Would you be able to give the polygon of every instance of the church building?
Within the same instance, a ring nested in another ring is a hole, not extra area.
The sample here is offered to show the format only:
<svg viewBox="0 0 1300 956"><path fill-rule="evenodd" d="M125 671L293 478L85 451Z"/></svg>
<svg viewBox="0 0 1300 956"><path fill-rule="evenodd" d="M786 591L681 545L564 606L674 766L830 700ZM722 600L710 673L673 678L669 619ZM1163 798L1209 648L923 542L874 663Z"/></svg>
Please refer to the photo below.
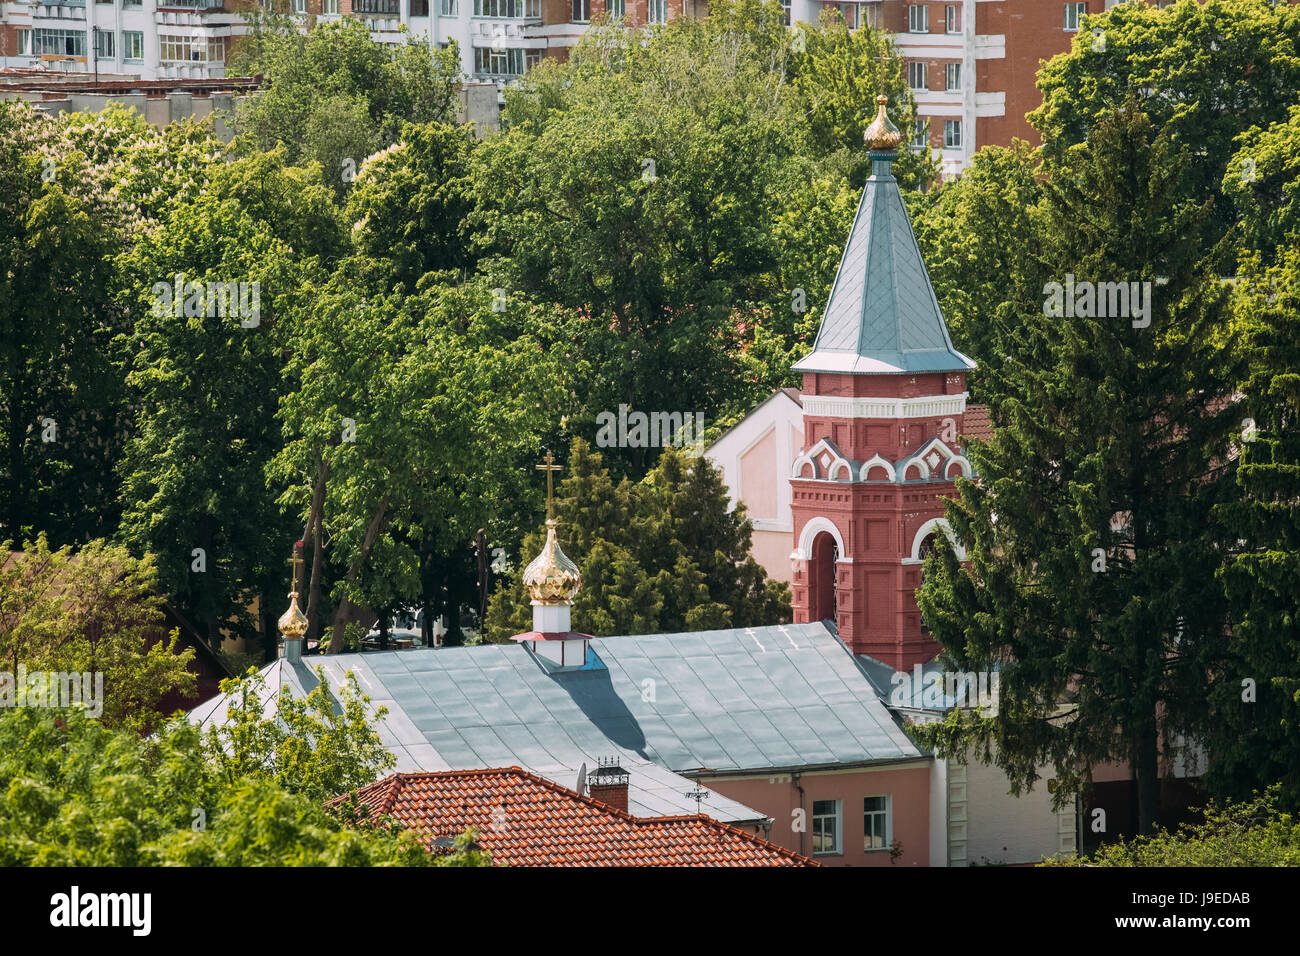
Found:
<svg viewBox="0 0 1300 956"><path fill-rule="evenodd" d="M891 169L901 137L888 118L881 96L877 117L866 133L872 165L812 351L793 367L803 375L801 391L783 390L720 439L706 452L724 471L734 499L745 502L760 531L766 531L774 504L760 492L777 479L788 485L788 556L769 546L759 557L774 578L791 582L796 623L830 620L849 649L904 671L932 659L939 648L924 635L915 600L923 559L936 534L945 531L943 498L955 496L954 478L973 474L962 447L966 434L987 432L987 410L967 407L966 378L976 364L953 346ZM778 454L785 435L797 435L803 444L786 441L789 457Z"/></svg>
<svg viewBox="0 0 1300 956"><path fill-rule="evenodd" d="M587 769L613 759L629 779L617 807L638 818L702 814L825 865L928 866L1034 862L1075 848L1076 813L1052 811L1045 788L1015 800L999 770L936 759L907 736L906 721L936 716L927 698L889 705L898 674L933 670L937 647L924 635L914 599L925 549L943 525L943 502L958 475L971 475L961 437L973 429L965 388L972 362L953 348L890 169L900 139L882 100L866 136L873 165L814 348L796 367L803 375L803 393L770 399L709 450L728 470L729 485L764 499L764 561L782 551L794 593L795 623L685 633L595 637L573 630L571 605L583 582L577 565L564 554L553 509L548 458L547 540L523 574L533 610L532 629L503 644L301 658L302 623L294 595L282 626L286 654L264 669L268 711L283 690L299 698L323 679L334 693L354 673L373 707L388 709L378 732L403 773L518 769L587 796ZM230 702L220 696L189 714L200 725L224 722Z"/></svg>

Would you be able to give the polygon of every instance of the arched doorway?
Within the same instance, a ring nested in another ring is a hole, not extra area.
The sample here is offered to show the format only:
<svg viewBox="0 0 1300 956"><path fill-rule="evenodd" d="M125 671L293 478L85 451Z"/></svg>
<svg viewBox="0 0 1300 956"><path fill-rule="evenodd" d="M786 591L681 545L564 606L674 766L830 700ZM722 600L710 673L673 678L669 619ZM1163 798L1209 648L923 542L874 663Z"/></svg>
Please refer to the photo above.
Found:
<svg viewBox="0 0 1300 956"><path fill-rule="evenodd" d="M810 621L836 620L837 600L837 569L836 564L839 558L839 551L834 537L826 532L822 532L814 539L810 567L810 613L809 617Z"/></svg>

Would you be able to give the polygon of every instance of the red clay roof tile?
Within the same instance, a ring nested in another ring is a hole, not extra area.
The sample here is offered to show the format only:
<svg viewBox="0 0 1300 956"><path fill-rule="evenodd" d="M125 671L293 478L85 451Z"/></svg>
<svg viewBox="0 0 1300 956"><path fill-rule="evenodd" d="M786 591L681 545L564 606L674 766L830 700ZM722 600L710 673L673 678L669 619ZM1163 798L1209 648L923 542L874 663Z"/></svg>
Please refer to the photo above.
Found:
<svg viewBox="0 0 1300 956"><path fill-rule="evenodd" d="M737 828L713 820L704 815L639 818L569 790L518 767L499 769L395 774L359 790L357 799L376 816L388 816L419 834L427 849L438 851L433 842L440 837L454 837L472 826L478 830L478 845L490 852L494 863L518 866L816 866L815 862Z"/></svg>

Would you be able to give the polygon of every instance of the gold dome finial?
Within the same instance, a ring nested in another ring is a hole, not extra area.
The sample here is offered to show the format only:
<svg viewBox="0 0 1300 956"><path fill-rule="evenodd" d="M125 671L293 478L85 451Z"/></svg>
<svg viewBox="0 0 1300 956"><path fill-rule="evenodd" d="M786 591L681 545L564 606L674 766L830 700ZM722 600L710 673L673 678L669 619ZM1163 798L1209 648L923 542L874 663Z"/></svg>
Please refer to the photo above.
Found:
<svg viewBox="0 0 1300 956"><path fill-rule="evenodd" d="M571 604L581 585L579 569L563 552L559 545L556 530L557 524L554 515L553 475L562 468L555 464L552 453L547 449L545 463L534 467L547 473L547 536L542 551L525 569L523 582L534 604L547 605Z"/></svg>
<svg viewBox="0 0 1300 956"><path fill-rule="evenodd" d="M277 622L279 632L285 640L301 640L307 631L308 622L298 603L300 576L303 561L302 554L303 541L299 541L295 543L294 555L289 562L293 567L293 572L291 590L288 595L291 599L290 606Z"/></svg>
<svg viewBox="0 0 1300 956"><path fill-rule="evenodd" d="M896 151L902 140L902 135L889 119L887 115L886 108L888 97L882 94L877 96L878 112L876 117L865 131L864 139L870 151Z"/></svg>
<svg viewBox="0 0 1300 956"><path fill-rule="evenodd" d="M547 535L542 551L525 569L523 582L533 603L543 605L570 605L581 586L580 570L564 553L559 545L556 532L557 521L549 517L546 523Z"/></svg>

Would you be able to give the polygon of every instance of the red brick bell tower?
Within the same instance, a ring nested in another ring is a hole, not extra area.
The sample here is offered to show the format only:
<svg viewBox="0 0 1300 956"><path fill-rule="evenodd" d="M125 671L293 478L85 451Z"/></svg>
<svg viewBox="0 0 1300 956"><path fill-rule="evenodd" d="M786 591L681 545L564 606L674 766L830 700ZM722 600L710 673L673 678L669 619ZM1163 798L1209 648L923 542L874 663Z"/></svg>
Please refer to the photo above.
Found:
<svg viewBox="0 0 1300 956"><path fill-rule="evenodd" d="M872 166L812 352L793 367L803 373L804 447L792 473L794 622L833 619L843 640L854 653L866 654L900 670L933 659L939 648L923 631L914 593L920 583L923 558L934 534L945 533L943 498L955 496L954 478L972 473L958 438L964 431L967 374L976 364L953 347L891 168L901 136L886 115L884 97L866 135Z"/></svg>

